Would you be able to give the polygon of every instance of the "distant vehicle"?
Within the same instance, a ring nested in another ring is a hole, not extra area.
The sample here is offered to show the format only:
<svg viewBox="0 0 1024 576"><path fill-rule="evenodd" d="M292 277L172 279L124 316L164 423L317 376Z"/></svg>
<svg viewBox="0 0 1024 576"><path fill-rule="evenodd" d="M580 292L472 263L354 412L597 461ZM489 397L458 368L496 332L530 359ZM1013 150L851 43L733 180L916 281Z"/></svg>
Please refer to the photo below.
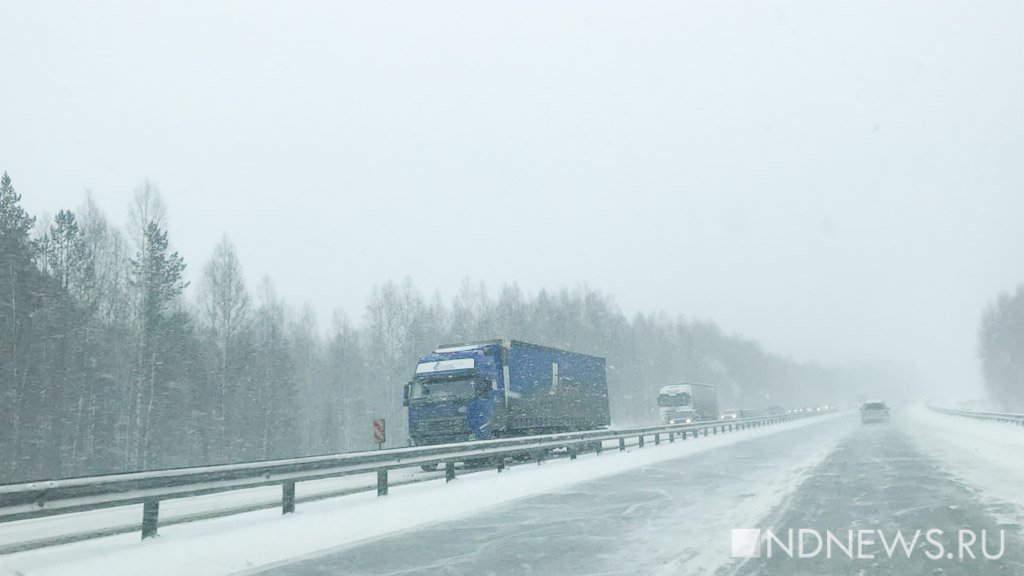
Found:
<svg viewBox="0 0 1024 576"><path fill-rule="evenodd" d="M603 358L512 340L494 340L475 343L443 346L418 359L413 378L404 388L404 404L407 408L410 438L412 445L430 445L495 438L598 429L610 425L610 415L605 366Z"/></svg>
<svg viewBox="0 0 1024 576"><path fill-rule="evenodd" d="M861 415L862 423L883 422L889 422L890 418L890 410L888 405L883 401L868 401L863 403L860 409Z"/></svg>
<svg viewBox="0 0 1024 576"><path fill-rule="evenodd" d="M662 424L689 423L704 420L715 420L718 412L717 389L714 385L695 383L669 385L661 387L657 400Z"/></svg>
<svg viewBox="0 0 1024 576"><path fill-rule="evenodd" d="M761 410L753 409L730 409L725 411L720 415L720 419L724 420L733 419L752 418L761 417L763 414Z"/></svg>
<svg viewBox="0 0 1024 576"><path fill-rule="evenodd" d="M782 407L775 405L777 406L770 406L767 410L767 415L772 416L778 416L786 414L786 410Z"/></svg>
<svg viewBox="0 0 1024 576"><path fill-rule="evenodd" d="M837 407L830 405L821 405L819 406L808 406L787 410L786 413L793 414L811 413L820 412L828 412L835 411Z"/></svg>

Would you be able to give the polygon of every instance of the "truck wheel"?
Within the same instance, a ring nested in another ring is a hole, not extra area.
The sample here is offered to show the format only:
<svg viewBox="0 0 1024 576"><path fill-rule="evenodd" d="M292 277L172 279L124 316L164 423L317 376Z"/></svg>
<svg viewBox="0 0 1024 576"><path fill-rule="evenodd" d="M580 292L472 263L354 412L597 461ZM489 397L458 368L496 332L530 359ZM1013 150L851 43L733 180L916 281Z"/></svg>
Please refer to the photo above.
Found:
<svg viewBox="0 0 1024 576"><path fill-rule="evenodd" d="M438 468L439 464L438 463L434 463L432 464L425 464L420 466L422 471L427 472L436 471Z"/></svg>

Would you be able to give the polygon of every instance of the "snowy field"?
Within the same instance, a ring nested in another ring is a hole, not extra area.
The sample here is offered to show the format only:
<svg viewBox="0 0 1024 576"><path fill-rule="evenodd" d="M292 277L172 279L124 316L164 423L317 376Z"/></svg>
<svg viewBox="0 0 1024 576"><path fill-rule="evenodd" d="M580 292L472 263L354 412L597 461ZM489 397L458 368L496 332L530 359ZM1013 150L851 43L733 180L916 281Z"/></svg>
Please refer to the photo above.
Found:
<svg viewBox="0 0 1024 576"><path fill-rule="evenodd" d="M577 461L559 460L513 467L500 474L494 472L465 475L449 486L442 481L418 483L393 490L385 499L370 493L360 493L301 505L295 514L282 517L278 509L261 510L233 516L162 527L158 538L141 543L136 532L0 557L0 574L29 576L118 575L175 575L214 576L250 570L405 531L476 514L520 499L560 491L579 484L708 452L722 450L754 439L782 435L837 419L853 420L848 413L831 415L727 434L628 451L582 456ZM778 459L787 465L775 468L769 477L749 473L738 501L724 500L712 505L716 513L709 515L728 526L751 524L779 503L810 469L830 452L842 433L834 432L817 438L815 445L796 456ZM717 545L728 545L716 536ZM793 442L789 439L778 448Z"/></svg>

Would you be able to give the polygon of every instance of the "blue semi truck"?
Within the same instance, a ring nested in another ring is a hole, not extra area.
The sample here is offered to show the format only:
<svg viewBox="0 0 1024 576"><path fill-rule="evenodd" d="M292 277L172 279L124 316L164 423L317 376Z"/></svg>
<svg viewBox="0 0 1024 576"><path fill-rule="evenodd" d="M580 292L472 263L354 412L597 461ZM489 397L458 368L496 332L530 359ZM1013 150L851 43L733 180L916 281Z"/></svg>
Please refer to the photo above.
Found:
<svg viewBox="0 0 1024 576"><path fill-rule="evenodd" d="M413 378L404 388L404 404L408 410L408 427L412 445L426 445L570 431L590 430L608 426L610 421L605 362L603 358L512 340L493 340L483 342L443 346L419 359Z"/></svg>

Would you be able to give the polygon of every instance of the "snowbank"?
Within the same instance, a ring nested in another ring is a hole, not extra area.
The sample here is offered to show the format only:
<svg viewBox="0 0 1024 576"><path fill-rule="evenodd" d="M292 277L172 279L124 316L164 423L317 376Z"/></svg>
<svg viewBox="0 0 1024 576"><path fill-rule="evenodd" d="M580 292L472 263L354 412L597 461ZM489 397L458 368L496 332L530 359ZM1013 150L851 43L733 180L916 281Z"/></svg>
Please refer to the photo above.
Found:
<svg viewBox="0 0 1024 576"><path fill-rule="evenodd" d="M922 405L910 407L906 414L908 421L900 425L924 452L939 461L945 470L966 484L979 490L991 513L1003 523L1024 525L1024 491L1020 490L1024 482L1024 428L1007 423L991 422L933 412Z"/></svg>

